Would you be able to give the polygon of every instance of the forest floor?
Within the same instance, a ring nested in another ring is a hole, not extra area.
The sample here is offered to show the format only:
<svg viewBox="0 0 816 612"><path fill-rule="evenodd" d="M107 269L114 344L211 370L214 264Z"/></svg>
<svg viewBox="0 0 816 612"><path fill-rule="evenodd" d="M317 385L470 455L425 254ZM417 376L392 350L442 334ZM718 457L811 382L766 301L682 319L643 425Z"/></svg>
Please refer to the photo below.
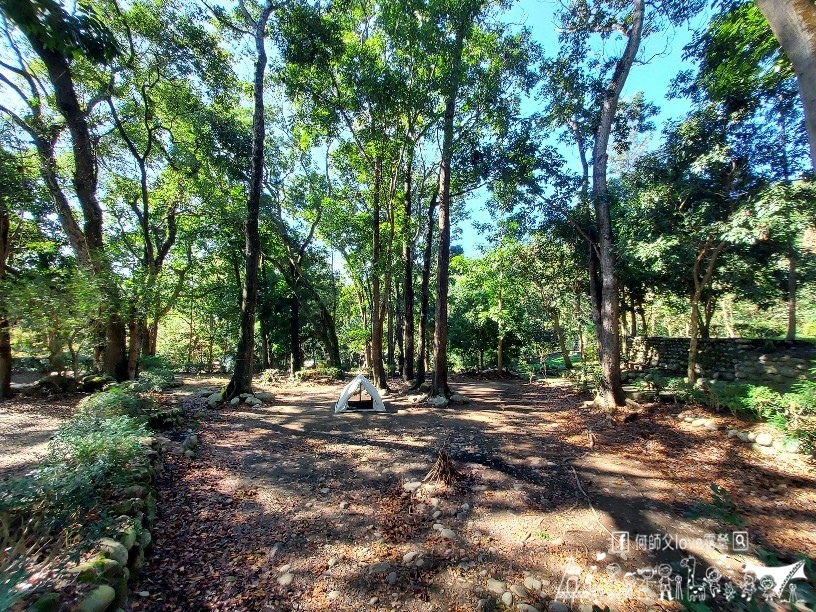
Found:
<svg viewBox="0 0 816 612"><path fill-rule="evenodd" d="M201 446L197 460L173 456L160 487L160 513L154 534L155 550L136 586L132 609L416 610L535 609L566 610L551 601L557 599L581 611L608 604L612 610L681 609L667 598L700 586L708 568L717 568L722 598L727 580L741 592L744 564L783 565L816 548L816 470L803 460L764 456L725 434L726 428L747 426L728 415L711 415L722 429L710 432L677 419L682 407L653 403L638 419L609 421L562 381L485 380L455 377L451 385L473 403L439 410L412 403L400 381L391 381L393 392L385 397L387 413L355 412L333 415L342 384L266 386L277 398L260 406L208 410L195 391L223 386L223 379L190 380L179 392L196 419ZM453 487L425 484L411 494L404 485L422 480L443 447L464 477ZM612 532L628 532L629 551L619 551L620 535L613 540ZM711 506L713 483L727 491ZM673 573L662 578L656 569L665 562ZM800 596L807 589L797 580Z"/></svg>
<svg viewBox="0 0 816 612"><path fill-rule="evenodd" d="M199 456L193 460L171 454L159 484L159 512L145 569L133 586L130 610L474 610L478 609L565 610L555 599L578 611L608 605L611 610L682 610L670 597L690 594L715 567L722 577L718 603L706 592L711 609L723 609L722 598L732 584L738 596L751 592L741 573L745 563L778 567L816 549L816 468L796 456L767 456L724 434L729 427L751 427L726 413L707 415L721 427L715 432L677 419L684 406L649 403L641 413L623 412L612 422L562 380L528 382L518 379L453 378L451 385L472 403L439 409L412 403L403 383L392 379L385 412L332 413L343 384L257 384L255 389L275 392L275 401L210 410L199 392L224 386L224 377L186 379L172 394L188 408L189 424L200 436ZM55 428L69 415L79 396L67 400L17 399L4 404L0 417L0 472L4 475L34 466ZM432 466L440 449L445 449L463 477L453 488L429 483L408 492ZM795 581L800 596L810 588L803 581ZM621 550L621 531L628 536L628 550ZM723 488L713 502L712 484ZM804 568L812 584L816 568Z"/></svg>

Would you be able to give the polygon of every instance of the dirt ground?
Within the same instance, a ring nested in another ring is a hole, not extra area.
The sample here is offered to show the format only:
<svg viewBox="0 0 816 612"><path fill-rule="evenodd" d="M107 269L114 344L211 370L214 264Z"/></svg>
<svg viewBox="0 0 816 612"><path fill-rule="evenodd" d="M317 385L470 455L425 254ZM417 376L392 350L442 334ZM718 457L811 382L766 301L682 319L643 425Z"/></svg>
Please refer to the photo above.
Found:
<svg viewBox="0 0 816 612"><path fill-rule="evenodd" d="M129 604L133 610L213 609L222 610L567 610L591 610L593 604L613 610L680 609L676 596L707 598L711 609L723 609L730 586L738 600L774 599L773 589L750 584L741 571L745 563L780 567L816 550L816 477L813 466L795 457L768 457L725 435L726 428L747 425L726 414L712 415L722 430L708 431L676 419L683 407L655 404L630 422L610 422L562 381L481 380L461 378L451 384L473 403L441 409L413 403L398 380L393 382L384 413L332 413L342 385L266 386L277 398L254 408L242 405L209 411L197 391L220 388L222 379L189 380L179 392L202 442L197 459L171 456L160 486L154 548ZM443 447L463 477L453 488L427 483L409 492L426 474ZM696 520L686 516L696 505L712 501L712 483L723 488L718 503L698 510ZM812 588L798 579L796 598L802 598Z"/></svg>
<svg viewBox="0 0 816 612"><path fill-rule="evenodd" d="M34 468L46 453L49 441L58 428L69 419L77 403L82 396L74 395L65 397L45 398L16 398L0 403L0 484L4 478L21 474Z"/></svg>

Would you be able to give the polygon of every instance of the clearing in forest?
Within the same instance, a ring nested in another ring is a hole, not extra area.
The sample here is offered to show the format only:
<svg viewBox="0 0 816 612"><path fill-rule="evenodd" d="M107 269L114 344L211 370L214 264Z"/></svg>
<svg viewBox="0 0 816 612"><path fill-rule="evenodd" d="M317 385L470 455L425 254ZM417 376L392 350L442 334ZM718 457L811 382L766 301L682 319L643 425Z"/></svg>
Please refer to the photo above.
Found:
<svg viewBox="0 0 816 612"><path fill-rule="evenodd" d="M274 387L275 401L210 410L196 392L223 384L222 380L188 381L183 400L199 425L200 453L196 460L172 455L160 485L154 550L134 588L132 609L418 610L563 609L555 598L578 610L607 605L613 610L682 609L673 596L700 592L708 568L718 568L721 589L743 586L743 563L783 565L816 548L814 469L796 457L766 456L724 433L737 422L731 416L713 415L718 430L697 427L676 418L682 407L655 403L637 417L610 423L563 382L455 379L452 386L472 403L438 410L412 403L399 382L391 381L395 392L385 396L387 413L332 413L343 384ZM416 488L444 447L463 478L452 487L427 483ZM629 552L617 550L615 531L628 533ZM739 551L745 541L731 532L747 532L748 551ZM657 570L670 566L672 583ZM712 484L722 488L712 504ZM809 588L800 580L799 596Z"/></svg>

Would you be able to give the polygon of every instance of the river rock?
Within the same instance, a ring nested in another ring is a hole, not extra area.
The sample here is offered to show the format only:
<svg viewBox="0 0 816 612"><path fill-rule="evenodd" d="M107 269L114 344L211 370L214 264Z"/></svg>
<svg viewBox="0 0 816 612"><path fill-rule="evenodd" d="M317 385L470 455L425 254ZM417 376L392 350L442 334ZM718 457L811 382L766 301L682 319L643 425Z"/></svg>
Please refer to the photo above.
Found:
<svg viewBox="0 0 816 612"><path fill-rule="evenodd" d="M773 442L773 436L768 433L761 433L756 436L755 443L762 446L771 446Z"/></svg>
<svg viewBox="0 0 816 612"><path fill-rule="evenodd" d="M500 595L504 593L506 588L504 582L494 578L487 579L487 589L491 592Z"/></svg>
<svg viewBox="0 0 816 612"><path fill-rule="evenodd" d="M524 586L531 591L536 592L540 591L542 586L541 581L535 578L528 576L524 581Z"/></svg>
<svg viewBox="0 0 816 612"><path fill-rule="evenodd" d="M109 585L101 585L90 592L79 604L77 608L78 612L102 612L107 609L114 600L116 596L115 590Z"/></svg>

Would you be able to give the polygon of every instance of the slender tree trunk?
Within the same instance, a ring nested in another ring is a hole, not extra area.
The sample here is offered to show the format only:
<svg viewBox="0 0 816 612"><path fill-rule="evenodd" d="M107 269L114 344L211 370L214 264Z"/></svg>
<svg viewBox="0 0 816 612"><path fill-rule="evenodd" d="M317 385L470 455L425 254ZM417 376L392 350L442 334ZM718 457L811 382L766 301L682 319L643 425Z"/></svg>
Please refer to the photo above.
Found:
<svg viewBox="0 0 816 612"><path fill-rule="evenodd" d="M395 286L396 293L394 302L395 322L396 366L395 374L402 376L405 369L404 364L405 360L404 343L404 317L402 296L400 291L401 283L396 281Z"/></svg>
<svg viewBox="0 0 816 612"><path fill-rule="evenodd" d="M273 8L272 4L267 4L262 10L255 27L256 59L253 88L254 105L253 116L252 162L249 194L247 204L247 218L245 228L246 250L246 262L240 326L240 333L236 356L235 370L231 380L227 387L225 399L230 399L242 393L252 393L255 322L258 292L258 274L260 254L260 244L258 224L262 181L265 132L263 91L265 70L267 60L264 42L264 32Z"/></svg>
<svg viewBox="0 0 816 612"><path fill-rule="evenodd" d="M620 344L618 330L618 317L619 301L615 251L607 181L608 143L619 100L620 95L640 45L645 9L644 0L633 0L633 9L627 43L621 58L617 61L612 79L605 90L593 151L593 175L592 198L594 203L597 228L599 267L599 298L597 303L600 308L598 333L599 355L603 373L601 394L607 410L612 411L626 403L620 376Z"/></svg>
<svg viewBox="0 0 816 612"><path fill-rule="evenodd" d="M0 400L10 398L11 396L11 376L12 356L9 320L4 316L3 307L4 306L0 305Z"/></svg>
<svg viewBox="0 0 816 612"><path fill-rule="evenodd" d="M387 373L389 376L394 372L395 364L395 341L394 318L393 300L388 299L386 327L387 331Z"/></svg>
<svg viewBox="0 0 816 612"><path fill-rule="evenodd" d="M128 324L129 341L128 350L128 380L136 380L138 373L138 366L140 350L142 342L140 331L139 321L134 311L132 312Z"/></svg>
<svg viewBox="0 0 816 612"><path fill-rule="evenodd" d="M0 299L0 400L11 398L11 377L12 355L10 332L10 327L5 302ZM11 253L10 234L10 216L7 204L7 195L0 193L0 290L8 289L3 285L7 282L7 263Z"/></svg>
<svg viewBox="0 0 816 612"><path fill-rule="evenodd" d="M445 160L445 144L443 144L443 159L440 165L439 240L437 263L437 273L434 342L432 395L451 396L447 381L448 374L447 353L447 318L449 275L450 241L450 153ZM446 106L445 117L445 134L443 141L450 151L452 147L453 125L455 98L451 98Z"/></svg>
<svg viewBox="0 0 816 612"><path fill-rule="evenodd" d="M786 336L786 340L791 341L796 340L796 329L797 307L796 303L797 297L797 276L796 263L797 259L793 241L789 241L787 257L788 261L788 316Z"/></svg>
<svg viewBox="0 0 816 612"><path fill-rule="evenodd" d="M721 306L721 311L725 328L729 338L736 338L737 336L733 323L733 315L731 311L732 305L732 298L725 298L720 302Z"/></svg>
<svg viewBox="0 0 816 612"><path fill-rule="evenodd" d="M403 250L404 271L403 278L403 315L404 319L403 332L403 362L402 375L405 382L414 379L414 308L413 269L414 245L411 237L412 201L412 167L410 155L405 180Z"/></svg>
<svg viewBox="0 0 816 612"><path fill-rule="evenodd" d="M269 331L267 326L261 320L261 339L262 347L261 345L262 357L262 366L263 370L267 370L271 368L270 360L269 355L269 348L268 337Z"/></svg>
<svg viewBox="0 0 816 612"><path fill-rule="evenodd" d="M573 366L570 358L570 354L566 342L564 331L560 323L560 319L558 311L555 308L548 311L552 321L554 330L556 334L562 356L564 361L565 369L570 370Z"/></svg>
<svg viewBox="0 0 816 612"><path fill-rule="evenodd" d="M293 376L302 369L301 351L299 334L300 332L299 299L293 291L289 298L290 314L290 375Z"/></svg>
<svg viewBox="0 0 816 612"><path fill-rule="evenodd" d="M65 55L58 51L51 49L37 37L41 34L25 28L25 33L33 49L45 66L54 89L56 104L71 134L74 170L72 179L73 187L83 215L84 225L80 231L69 208L64 210L65 196L55 198L58 215L67 234L72 237L71 243L80 262L84 262L99 280L108 308L105 329L106 334L102 364L104 372L121 381L127 378L126 332L124 323L118 313L119 301L119 292L104 251L103 238L103 214L97 198L97 180L96 157L92 140L85 113L81 107L76 93L71 66ZM58 185L49 185L49 190L53 196ZM43 143L37 143L40 150ZM45 174L49 174L50 170L46 169Z"/></svg>
<svg viewBox="0 0 816 612"><path fill-rule="evenodd" d="M426 379L427 350L428 322L430 298L429 292L430 288L430 275L432 262L434 213L437 202L437 191L431 198L428 208L426 231L424 239L423 263L420 293L419 343L417 350L417 370L413 388L419 387Z"/></svg>
<svg viewBox="0 0 816 612"><path fill-rule="evenodd" d="M372 270L372 306L371 317L372 323L371 346L371 355L374 384L380 389L387 389L387 380L383 360L383 329L384 317L381 311L383 307L381 300L381 276L383 265L381 258L381 243L380 230L382 175L382 160L379 156L375 159L373 194L373 247Z"/></svg>
<svg viewBox="0 0 816 612"><path fill-rule="evenodd" d="M773 32L790 61L796 74L800 95L804 110L805 121L809 139L812 165L816 171L816 6L812 0L755 0L756 4L767 20Z"/></svg>
<svg viewBox="0 0 816 612"><path fill-rule="evenodd" d="M713 238L709 238L699 251L693 267L693 276L694 288L691 298L691 313L689 323L689 336L690 342L687 372L688 381L693 384L696 380L697 351L701 317L700 308L700 303L703 292L710 285L718 258L725 247L725 243L720 243L715 246ZM705 269L701 274L701 266L708 256Z"/></svg>

